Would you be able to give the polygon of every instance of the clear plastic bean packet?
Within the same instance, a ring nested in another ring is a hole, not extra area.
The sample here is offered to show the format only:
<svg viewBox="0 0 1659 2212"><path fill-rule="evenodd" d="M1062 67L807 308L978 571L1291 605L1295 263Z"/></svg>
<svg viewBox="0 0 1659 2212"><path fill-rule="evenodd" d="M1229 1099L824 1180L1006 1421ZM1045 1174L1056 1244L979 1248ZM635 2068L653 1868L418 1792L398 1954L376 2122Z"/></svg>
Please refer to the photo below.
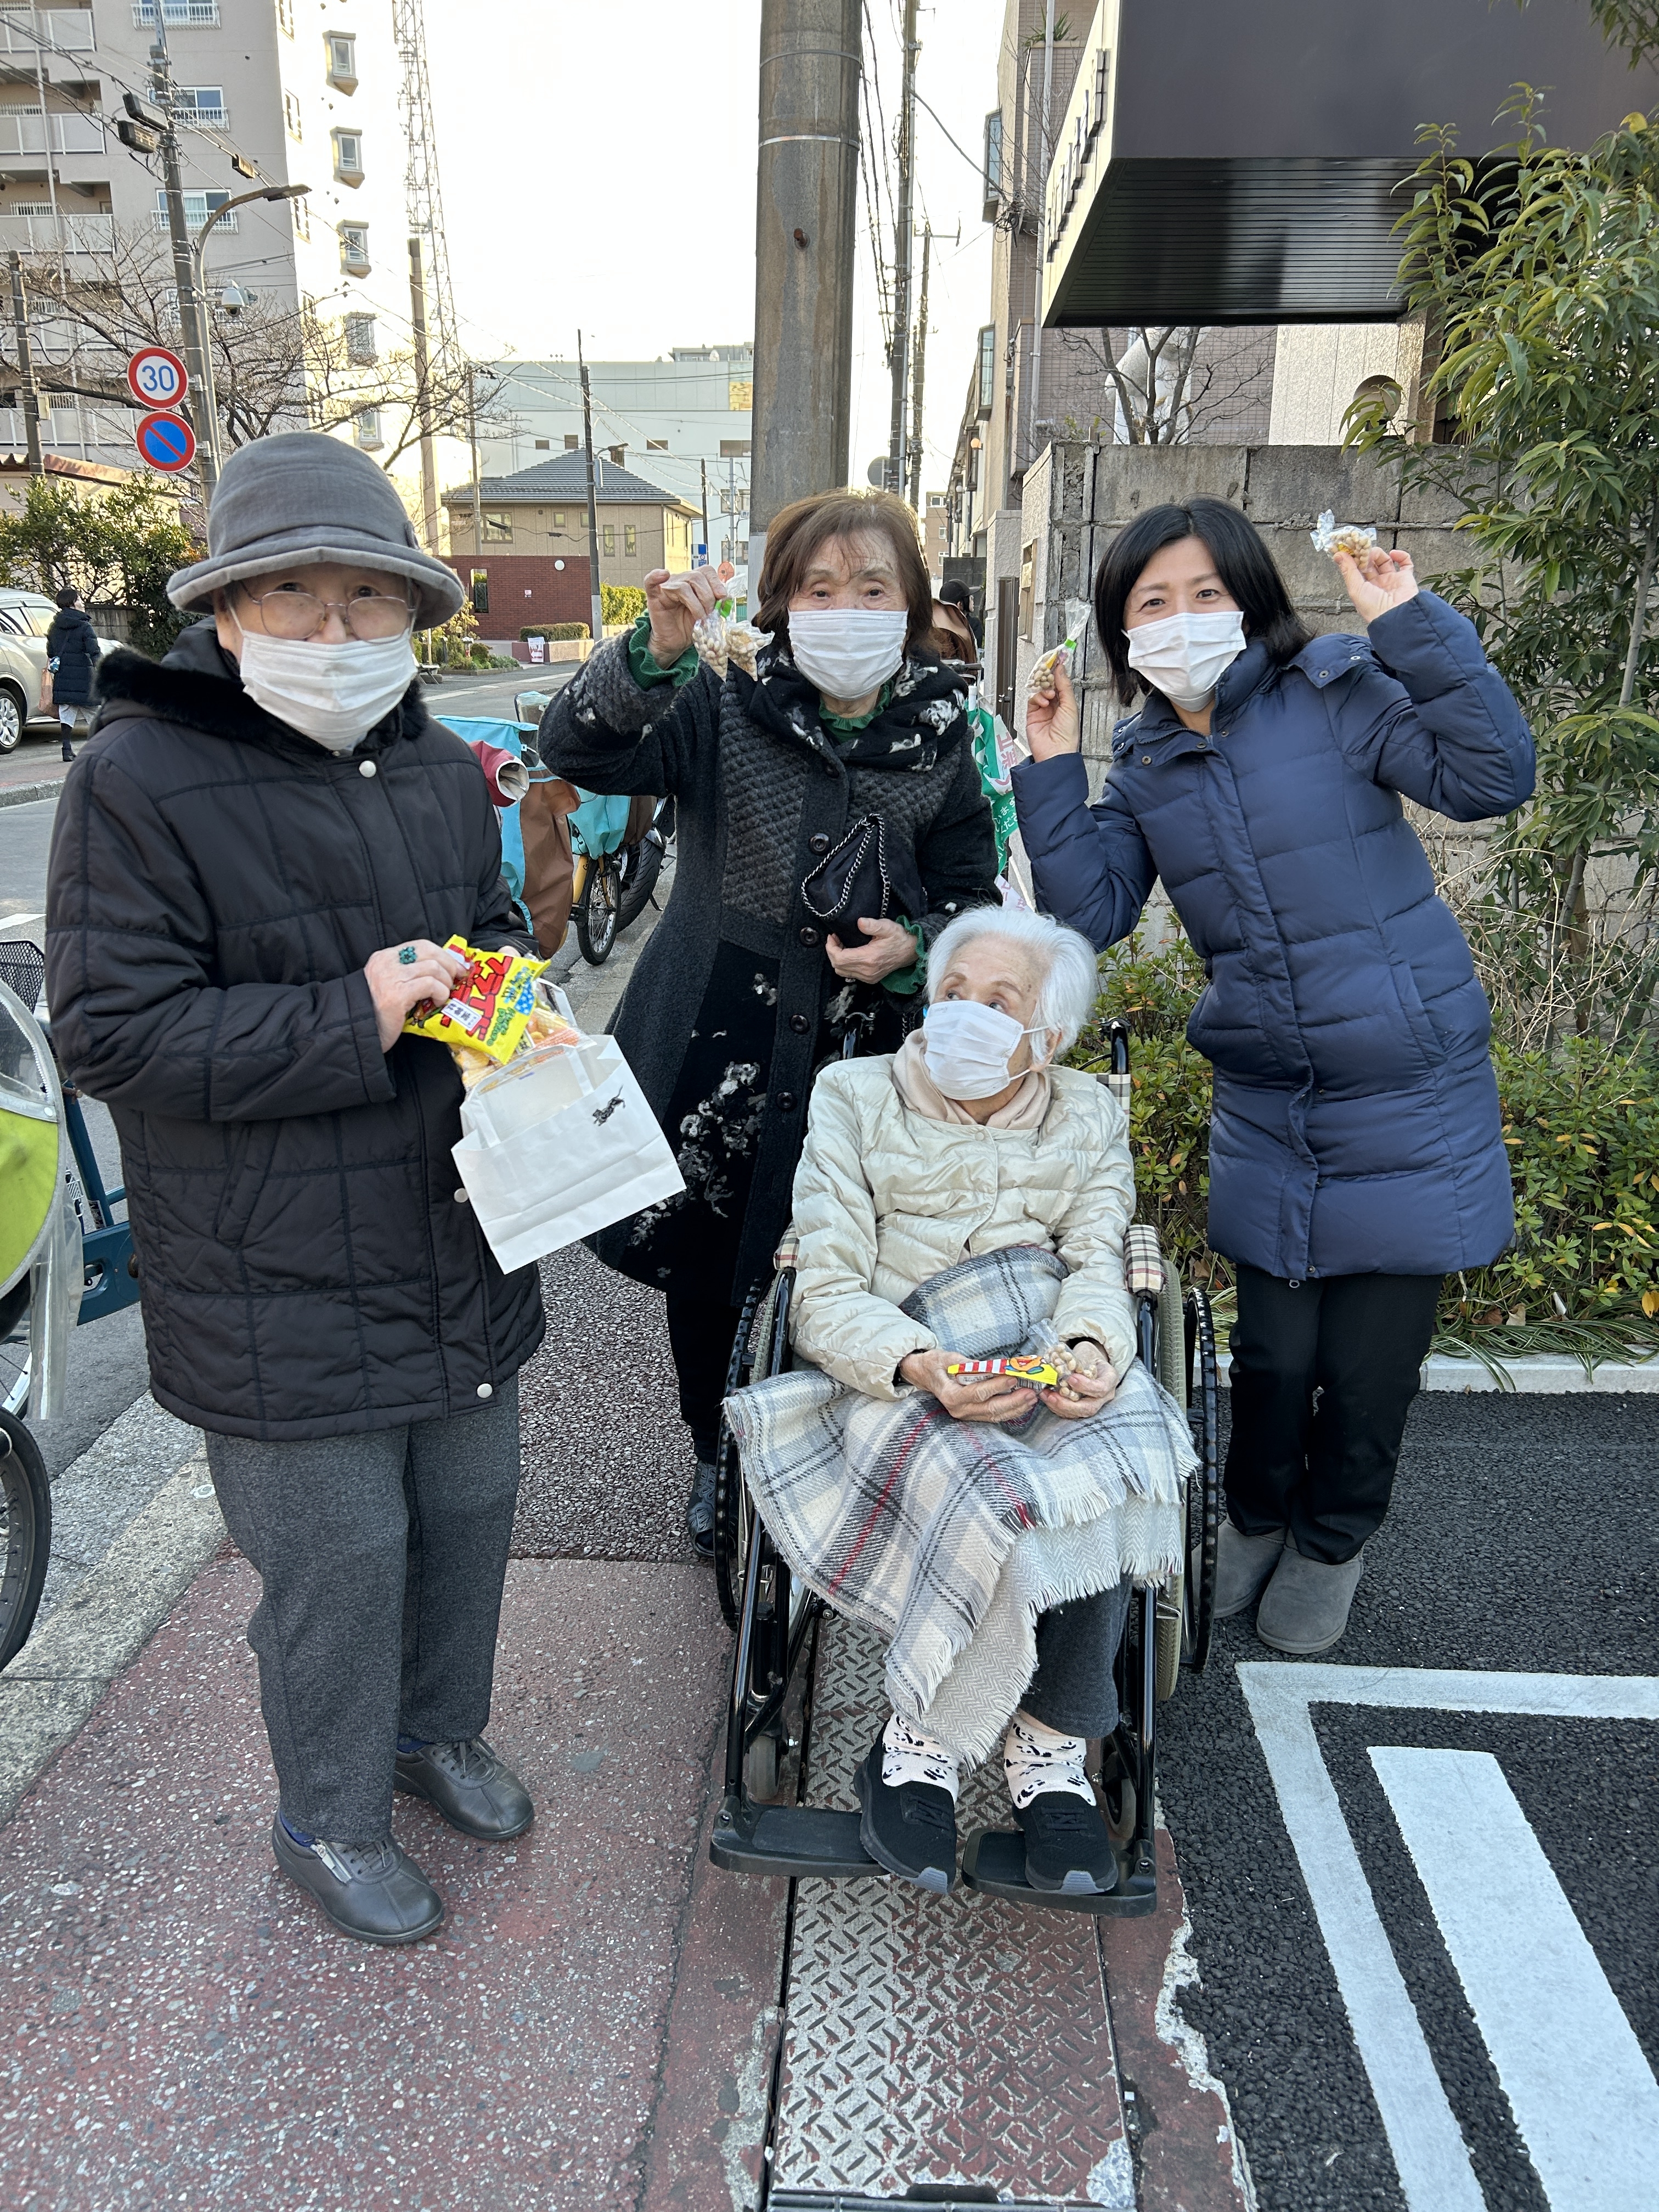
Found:
<svg viewBox="0 0 1659 2212"><path fill-rule="evenodd" d="M1321 514L1310 537L1316 550L1330 556L1345 551L1357 560L1362 560L1376 545L1377 533L1374 527L1353 524L1337 524L1334 511L1328 508Z"/></svg>
<svg viewBox="0 0 1659 2212"><path fill-rule="evenodd" d="M749 622L734 620L735 603L730 599L720 601L713 612L701 617L693 627L693 645L698 655L723 682L729 665L734 665L752 678L757 674L757 658L761 649L771 641L771 635Z"/></svg>
<svg viewBox="0 0 1659 2212"><path fill-rule="evenodd" d="M1033 665L1028 681L1028 690L1034 694L1054 670L1065 661L1069 673L1072 656L1079 642L1079 637L1073 636L1064 640L1060 645L1041 655Z"/></svg>

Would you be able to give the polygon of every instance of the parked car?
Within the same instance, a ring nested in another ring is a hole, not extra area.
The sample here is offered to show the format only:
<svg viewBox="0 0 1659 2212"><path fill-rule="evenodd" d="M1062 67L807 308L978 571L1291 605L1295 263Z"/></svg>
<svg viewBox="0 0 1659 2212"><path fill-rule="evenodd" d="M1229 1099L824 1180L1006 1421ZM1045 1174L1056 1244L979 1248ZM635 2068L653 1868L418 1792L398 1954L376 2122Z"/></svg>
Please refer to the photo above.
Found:
<svg viewBox="0 0 1659 2212"><path fill-rule="evenodd" d="M49 706L42 714L40 701L46 661L46 635L57 611L54 600L41 594L0 588L0 754L9 753L18 744L30 722L57 728L55 710ZM100 654L114 650L117 641L100 635L98 641Z"/></svg>

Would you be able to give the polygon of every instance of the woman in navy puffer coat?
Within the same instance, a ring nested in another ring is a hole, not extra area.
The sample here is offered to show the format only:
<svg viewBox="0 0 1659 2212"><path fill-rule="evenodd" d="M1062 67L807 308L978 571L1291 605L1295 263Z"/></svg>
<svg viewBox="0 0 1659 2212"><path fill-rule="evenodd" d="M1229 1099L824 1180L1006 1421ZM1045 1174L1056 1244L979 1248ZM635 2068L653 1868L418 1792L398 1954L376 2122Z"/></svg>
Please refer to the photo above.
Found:
<svg viewBox="0 0 1659 2212"><path fill-rule="evenodd" d="M1097 629L1122 696L1149 693L1142 710L1119 726L1100 803L1088 805L1075 699L1063 671L1030 704L1031 759L1013 772L1021 828L1041 904L1107 947L1130 933L1160 877L1211 978L1188 1022L1188 1040L1214 1064L1209 1241L1236 1266L1238 1305L1218 1613L1241 1613L1262 1592L1257 1632L1277 1649L1325 1650L1345 1627L1364 1542L1382 1520L1443 1273L1491 1262L1513 1233L1510 1177L1488 1048L1490 1012L1456 921L1440 900L1402 797L1465 823L1504 814L1530 796L1534 754L1525 721L1468 620L1418 583L1405 554L1338 555L1338 568L1370 635L1308 636L1259 533L1235 508L1202 500L1149 511L1113 541L1094 583Z"/></svg>

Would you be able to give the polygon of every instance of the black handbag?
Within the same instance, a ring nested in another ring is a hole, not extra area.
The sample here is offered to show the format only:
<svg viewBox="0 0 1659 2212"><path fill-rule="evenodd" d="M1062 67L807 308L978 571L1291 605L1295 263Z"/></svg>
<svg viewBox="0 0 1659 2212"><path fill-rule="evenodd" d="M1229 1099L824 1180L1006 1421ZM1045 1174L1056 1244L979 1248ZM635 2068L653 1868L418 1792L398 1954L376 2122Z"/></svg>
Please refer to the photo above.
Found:
<svg viewBox="0 0 1659 2212"><path fill-rule="evenodd" d="M899 862L890 863L881 816L872 811L855 821L843 838L803 880L800 895L808 911L824 924L853 924L854 944L863 940L855 933L858 920L919 920L925 903L920 879L908 849Z"/></svg>

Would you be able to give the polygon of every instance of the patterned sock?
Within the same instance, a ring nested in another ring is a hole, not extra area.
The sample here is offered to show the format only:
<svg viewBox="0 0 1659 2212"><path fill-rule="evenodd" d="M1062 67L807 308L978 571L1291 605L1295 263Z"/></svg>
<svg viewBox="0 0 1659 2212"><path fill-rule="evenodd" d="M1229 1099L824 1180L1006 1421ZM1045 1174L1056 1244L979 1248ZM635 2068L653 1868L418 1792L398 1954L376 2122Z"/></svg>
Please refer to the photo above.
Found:
<svg viewBox="0 0 1659 2212"><path fill-rule="evenodd" d="M958 1795L957 1759L943 1745L912 1729L896 1712L890 1717L883 1737L882 1783L897 1788L909 1783L920 1783L946 1790L955 1803Z"/></svg>
<svg viewBox="0 0 1659 2212"><path fill-rule="evenodd" d="M1086 1740L1052 1729L1022 1710L1012 1719L1005 1742L1003 1766L1015 1809L1024 1809L1038 1794L1066 1792L1077 1795L1094 1803L1094 1793L1085 1771Z"/></svg>

